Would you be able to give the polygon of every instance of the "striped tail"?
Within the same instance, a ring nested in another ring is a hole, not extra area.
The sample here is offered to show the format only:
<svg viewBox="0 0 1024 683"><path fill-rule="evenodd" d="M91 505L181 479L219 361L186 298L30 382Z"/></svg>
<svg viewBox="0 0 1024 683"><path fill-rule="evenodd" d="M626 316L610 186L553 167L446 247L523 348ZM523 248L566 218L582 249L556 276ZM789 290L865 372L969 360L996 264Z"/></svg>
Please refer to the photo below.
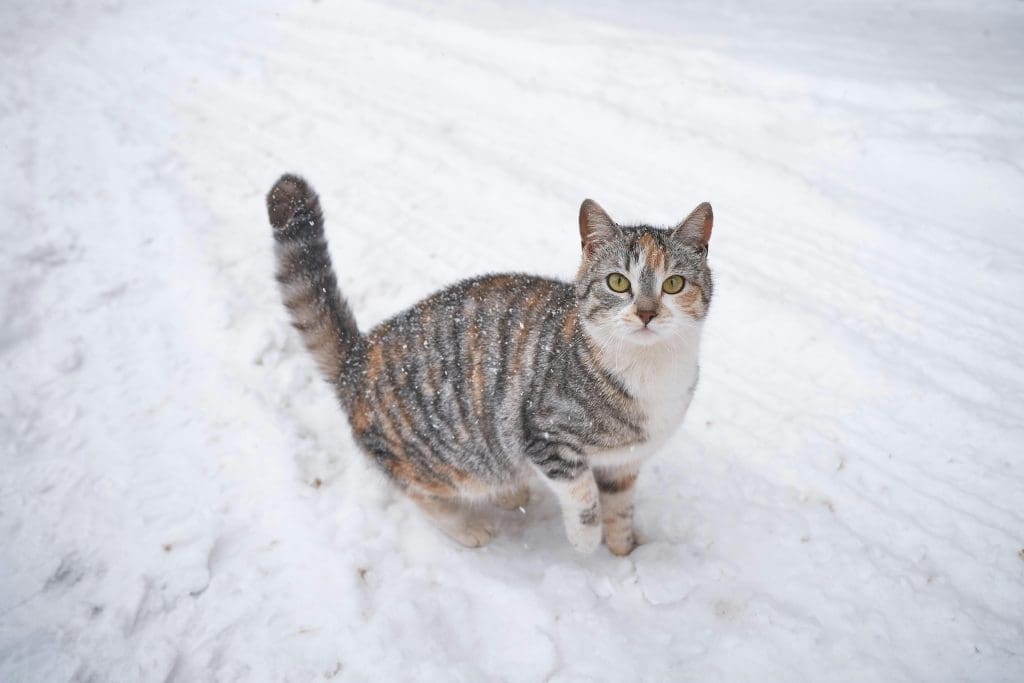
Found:
<svg viewBox="0 0 1024 683"><path fill-rule="evenodd" d="M274 234L277 263L276 277L280 285L284 303L290 312L293 325L301 333L304 343L315 359L325 378L341 390L344 384L341 380L347 358L363 341L353 315L346 301L340 294L332 267L323 228L323 218L318 197L303 178L288 173L279 179L267 195L267 209Z"/></svg>

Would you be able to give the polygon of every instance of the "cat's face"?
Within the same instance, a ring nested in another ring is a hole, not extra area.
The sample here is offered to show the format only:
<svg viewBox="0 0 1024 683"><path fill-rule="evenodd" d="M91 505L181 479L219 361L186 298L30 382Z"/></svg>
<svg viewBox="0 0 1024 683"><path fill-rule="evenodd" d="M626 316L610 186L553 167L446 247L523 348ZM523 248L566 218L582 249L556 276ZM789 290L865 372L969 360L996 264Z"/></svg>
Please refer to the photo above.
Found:
<svg viewBox="0 0 1024 683"><path fill-rule="evenodd" d="M584 256L575 282L581 319L589 333L598 340L642 346L654 346L687 339L699 327L708 309L712 292L711 274L707 264L707 247L713 221L710 204L702 204L675 228L661 229L644 226L617 226L595 202L586 200L580 210L580 227Z"/></svg>

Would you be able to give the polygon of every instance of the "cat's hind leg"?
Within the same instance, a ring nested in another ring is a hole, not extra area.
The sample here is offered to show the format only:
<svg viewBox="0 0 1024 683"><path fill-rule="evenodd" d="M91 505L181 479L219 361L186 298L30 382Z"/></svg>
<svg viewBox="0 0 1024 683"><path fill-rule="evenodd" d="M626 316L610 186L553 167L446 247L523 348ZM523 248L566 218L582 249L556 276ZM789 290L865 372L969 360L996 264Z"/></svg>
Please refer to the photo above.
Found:
<svg viewBox="0 0 1024 683"><path fill-rule="evenodd" d="M440 497L433 495L409 491L409 496L440 530L464 546L472 548L486 546L493 534L493 530L481 516L477 515L473 509L456 498Z"/></svg>
<svg viewBox="0 0 1024 683"><path fill-rule="evenodd" d="M467 473L438 460L408 457L400 445L392 447L370 428L360 433L356 425L360 424L358 416L353 419L354 428L364 448L402 493L408 496L435 525L447 535L467 547L480 547L488 543L492 535L492 528L467 499L467 497L484 499L487 487Z"/></svg>
<svg viewBox="0 0 1024 683"><path fill-rule="evenodd" d="M494 499L494 504L501 509L510 511L525 507L528 503L530 499L530 493L527 484L522 484L517 488L499 493Z"/></svg>

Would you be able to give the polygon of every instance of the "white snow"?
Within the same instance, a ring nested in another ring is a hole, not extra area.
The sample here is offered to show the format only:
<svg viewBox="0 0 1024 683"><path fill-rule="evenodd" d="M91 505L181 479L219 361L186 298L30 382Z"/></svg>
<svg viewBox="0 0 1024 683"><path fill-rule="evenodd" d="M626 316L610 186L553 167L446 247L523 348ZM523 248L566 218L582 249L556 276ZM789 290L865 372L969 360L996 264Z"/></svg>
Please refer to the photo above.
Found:
<svg viewBox="0 0 1024 683"><path fill-rule="evenodd" d="M1024 4L1010 0L819 3L687 2L422 3L5 2L0 9L0 681L205 681L366 680L1021 681L1024 669ZM590 195L619 219L675 223L703 199L713 202L717 221L710 253L718 287L702 345L702 379L685 426L647 465L638 483L638 523L648 543L627 558L576 555L564 537L558 509L539 485L526 512L494 512L501 534L482 551L457 548L394 493L357 453L338 408L286 320L275 286L263 194L284 170L304 173L321 193L339 279L364 329L461 276L511 269L571 278L577 262L576 208Z"/></svg>

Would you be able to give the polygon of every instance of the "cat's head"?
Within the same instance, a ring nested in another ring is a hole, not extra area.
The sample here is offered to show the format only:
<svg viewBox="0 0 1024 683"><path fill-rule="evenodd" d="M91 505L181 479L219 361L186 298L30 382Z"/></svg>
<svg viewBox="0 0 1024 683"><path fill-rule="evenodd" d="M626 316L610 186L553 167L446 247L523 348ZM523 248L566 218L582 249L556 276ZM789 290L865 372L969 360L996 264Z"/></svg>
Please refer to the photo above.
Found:
<svg viewBox="0 0 1024 683"><path fill-rule="evenodd" d="M708 246L713 224L712 207L707 203L700 204L683 221L671 228L617 225L597 203L588 199L581 205L579 221L583 255L575 286L581 320L590 334L600 339L646 346L665 344L686 339L699 329L708 308L712 293L712 278L707 262Z"/></svg>

